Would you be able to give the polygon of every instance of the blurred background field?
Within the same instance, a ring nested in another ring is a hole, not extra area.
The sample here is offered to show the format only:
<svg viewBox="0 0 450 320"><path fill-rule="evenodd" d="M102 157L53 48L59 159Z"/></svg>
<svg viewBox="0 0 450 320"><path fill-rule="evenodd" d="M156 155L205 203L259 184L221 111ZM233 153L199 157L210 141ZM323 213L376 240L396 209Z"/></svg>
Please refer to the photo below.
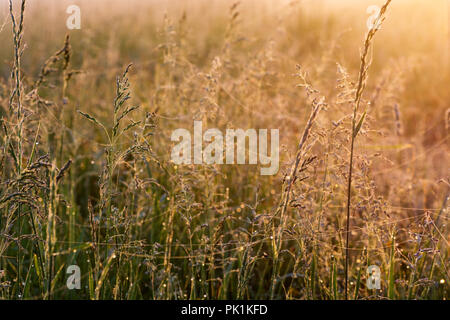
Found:
<svg viewBox="0 0 450 320"><path fill-rule="evenodd" d="M14 47L8 1L0 0L0 115L5 129L1 132L0 227L0 297L6 299L31 298L88 299L343 299L345 209L352 107L349 101L354 92L371 5L383 6L384 0L229 1L225 0L68 1L44 0L26 2L20 84L21 98L13 97ZM377 34L370 52L372 62L362 103L368 113L356 146L351 228L350 297L357 299L448 299L450 274L448 234L450 174L449 31L449 2L445 0L393 0L381 30ZM203 128L272 128L280 130L280 170L276 176L261 176L256 165L205 165L177 166L170 162L171 132L178 127L192 131L193 120L203 120ZM310 113L313 98L324 97L327 105L314 122L304 155L306 161L295 182L285 220L279 218L280 204L296 149ZM130 63L129 90L131 97L122 107L139 105L123 118L116 141L110 142L102 127L83 117L78 111L94 116L113 137L116 80ZM82 269L82 290L67 290L65 269L75 263ZM366 267L379 264L382 272L382 290L366 289ZM81 30L66 29L66 8L73 3L81 8ZM297 64L317 93L308 96L300 86ZM24 109L23 122L17 119L18 98ZM23 155L23 169L19 164L10 147ZM20 1L14 1L15 13L19 13ZM62 48L54 60L47 60ZM22 122L23 135L17 134ZM45 164L31 165L39 159Z"/></svg>

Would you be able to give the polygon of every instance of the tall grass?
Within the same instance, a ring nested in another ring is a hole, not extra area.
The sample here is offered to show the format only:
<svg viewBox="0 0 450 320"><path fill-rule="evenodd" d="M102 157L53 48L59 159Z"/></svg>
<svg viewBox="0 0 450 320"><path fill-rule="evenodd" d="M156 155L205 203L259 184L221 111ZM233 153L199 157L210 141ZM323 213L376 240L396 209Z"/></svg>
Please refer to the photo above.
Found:
<svg viewBox="0 0 450 320"><path fill-rule="evenodd" d="M349 239L350 221L351 201L352 183L353 165L355 140L364 122L367 111L364 111L361 115L359 120L357 120L358 112L360 108L363 92L366 85L366 80L368 76L369 63L368 58L369 50L374 37L377 31L385 18L386 11L392 0L387 0L380 10L378 15L374 22L372 27L367 34L365 39L363 51L361 55L361 63L358 77L353 109L352 122L350 154L348 179L347 198L346 237L346 241L345 248L346 246L345 261L345 299L348 300L348 275L349 253Z"/></svg>
<svg viewBox="0 0 450 320"><path fill-rule="evenodd" d="M432 38L429 43L411 45L411 29L402 29L412 7L387 0L381 8L376 25L386 20L381 30L373 28L365 33L367 14L357 6L351 11L326 12L310 2L290 3L271 7L263 1L203 6L201 0L188 8L173 1L165 10L146 2L137 3L132 17L120 12L128 10L115 2L92 17L87 2L81 2L83 13L82 29L64 33L55 27L51 31L57 41L44 39L36 30L64 24L59 15L43 18L40 8L45 5L11 0L8 4L5 27L0 29L0 37L4 43L0 56L9 62L0 68L0 299L449 299L448 201L450 186L448 165L449 161L447 80L437 47L439 37L417 27L414 37ZM192 129L193 120L203 120L203 128L279 128L281 168L276 176L260 176L258 165L175 165L170 159L172 130L182 128ZM72 264L81 267L81 290L68 290L66 269ZM367 288L367 268L373 264L381 268L381 290ZM435 10L425 5L420 11L419 17ZM358 59L360 36L366 36ZM65 12L63 4L50 7Z"/></svg>

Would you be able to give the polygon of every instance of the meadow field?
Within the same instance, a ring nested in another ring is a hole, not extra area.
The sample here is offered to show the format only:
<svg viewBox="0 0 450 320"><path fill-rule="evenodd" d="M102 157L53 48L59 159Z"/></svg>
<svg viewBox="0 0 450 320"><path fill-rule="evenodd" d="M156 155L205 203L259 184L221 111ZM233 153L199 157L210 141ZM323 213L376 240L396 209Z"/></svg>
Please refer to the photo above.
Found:
<svg viewBox="0 0 450 320"><path fill-rule="evenodd" d="M447 300L450 296L449 200L450 190L449 0L141 0L26 0L0 0L0 299L319 299L390 299ZM261 175L263 163L249 164L251 153L245 157L245 164L177 163L171 155L176 142L170 137L177 128L194 132L194 120L206 129L279 129L279 169L273 174ZM72 28L74 11L66 11L74 4L80 9L79 26Z"/></svg>

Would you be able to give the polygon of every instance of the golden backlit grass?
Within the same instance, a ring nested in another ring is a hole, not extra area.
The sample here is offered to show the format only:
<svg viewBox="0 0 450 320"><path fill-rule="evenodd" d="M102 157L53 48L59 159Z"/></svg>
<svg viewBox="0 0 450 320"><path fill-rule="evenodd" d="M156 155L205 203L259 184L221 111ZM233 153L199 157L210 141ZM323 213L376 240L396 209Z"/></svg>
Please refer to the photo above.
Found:
<svg viewBox="0 0 450 320"><path fill-rule="evenodd" d="M2 120L0 159L0 298L8 299L344 299L346 248L348 253L348 299L447 299L449 294L448 202L449 186L448 6L445 0L392 1L382 27L364 51L368 5L383 5L386 1L241 1L240 5L227 1L126 1L78 1L82 15L81 31L65 29L66 9L71 1L45 1L26 3L23 34L18 29L21 2L13 0L18 43L14 43L8 2L1 1L0 56L0 116ZM177 128L192 130L193 120L203 120L203 128L279 128L281 168L277 176L260 176L258 166L205 165L177 166L170 161L171 131ZM82 270L82 290L66 289L66 267L76 263ZM366 288L366 268L373 264L381 267L381 291ZM361 72L361 54L370 70ZM349 160L353 161L352 181L349 185ZM131 100L121 101L129 93Z"/></svg>

